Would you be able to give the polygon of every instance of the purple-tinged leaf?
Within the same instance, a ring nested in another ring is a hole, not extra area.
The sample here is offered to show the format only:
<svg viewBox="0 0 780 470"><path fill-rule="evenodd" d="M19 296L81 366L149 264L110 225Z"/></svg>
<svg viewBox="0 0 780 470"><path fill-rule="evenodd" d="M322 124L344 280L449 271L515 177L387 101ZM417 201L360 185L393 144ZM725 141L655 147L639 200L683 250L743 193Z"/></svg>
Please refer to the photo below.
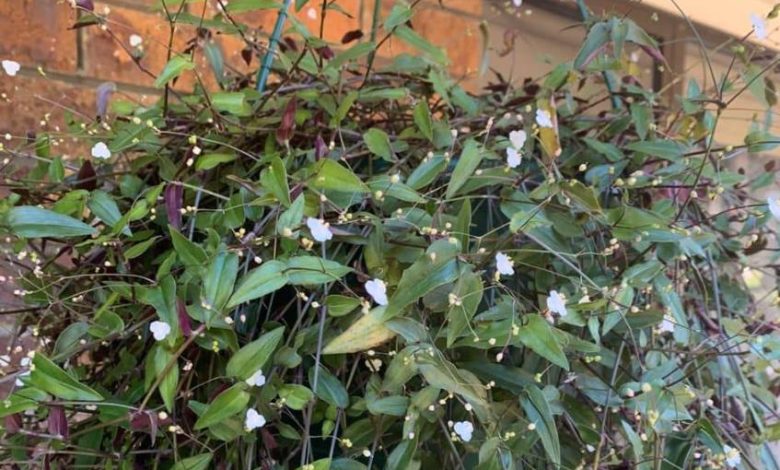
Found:
<svg viewBox="0 0 780 470"><path fill-rule="evenodd" d="M284 145L291 140L295 124L295 117L297 106L296 98L292 97L288 102L283 113L281 121L276 133L276 140L282 145Z"/></svg>
<svg viewBox="0 0 780 470"><path fill-rule="evenodd" d="M185 337L189 337L192 333L192 327L190 318L183 300L177 298L177 312L180 329Z"/></svg>
<svg viewBox="0 0 780 470"><path fill-rule="evenodd" d="M116 90L116 84L112 82L105 82L98 86L96 90L96 97L97 115L101 122L105 120L107 113L109 101L112 95Z"/></svg>
<svg viewBox="0 0 780 470"><path fill-rule="evenodd" d="M315 160L319 160L323 158L327 155L328 151L328 147L324 141L320 134L318 134L315 140Z"/></svg>
<svg viewBox="0 0 780 470"><path fill-rule="evenodd" d="M48 430L50 434L60 436L65 440L67 440L69 436L69 428L64 408L61 406L52 406L49 408L48 425Z"/></svg>
<svg viewBox="0 0 780 470"><path fill-rule="evenodd" d="M182 217L181 210L183 206L183 186L178 182L171 182L166 186L164 194L164 200L167 214L170 225L177 230L181 230L182 224Z"/></svg>

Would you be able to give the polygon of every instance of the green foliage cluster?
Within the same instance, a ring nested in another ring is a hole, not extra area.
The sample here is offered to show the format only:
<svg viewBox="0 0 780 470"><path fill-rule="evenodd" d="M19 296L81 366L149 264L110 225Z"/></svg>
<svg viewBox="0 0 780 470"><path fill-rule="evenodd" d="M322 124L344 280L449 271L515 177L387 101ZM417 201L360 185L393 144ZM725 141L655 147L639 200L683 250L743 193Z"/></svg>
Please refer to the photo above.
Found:
<svg viewBox="0 0 780 470"><path fill-rule="evenodd" d="M766 315L775 296L756 297L753 280L767 268L775 238L771 213L753 194L775 182L772 170L752 178L729 168L729 156L766 149L777 141L758 126L741 147L721 147L712 137L730 97L757 83L736 71L755 67L745 46L735 51L735 72L716 81L717 90L700 89L693 81L676 105L661 106L662 96L639 83L630 54L640 52L662 60L655 41L627 18L588 18L589 33L577 57L517 89L498 76L481 94L470 93L446 74L446 54L408 26L414 10L400 0L369 37L335 48L291 18L268 91L259 93L250 79L232 74L208 35L219 32L247 38L240 13L257 8L279 8L276 2L232 0L225 12L203 19L185 9L165 10L172 21L199 24L201 41L186 54L174 55L155 83L165 92L157 104L141 108L115 98L103 123L73 119L68 133L89 143L93 157L65 162L42 131L30 148L5 149L16 155L33 154L35 163L0 204L0 231L21 275L14 279L27 306L17 317L19 334L35 339L35 349L10 377L18 383L0 406L4 423L0 451L7 462L40 462L59 468L295 468L325 470L455 468L487 470L561 468L777 468L767 445L780 431L772 419L778 380L766 369L780 358L780 341ZM216 73L220 90L183 92L171 86L180 75ZM375 47L389 37L408 43L419 52L374 61ZM206 54L213 70L197 70L194 54ZM93 13L82 18L82 26L102 21ZM338 1L322 12L339 16Z"/></svg>

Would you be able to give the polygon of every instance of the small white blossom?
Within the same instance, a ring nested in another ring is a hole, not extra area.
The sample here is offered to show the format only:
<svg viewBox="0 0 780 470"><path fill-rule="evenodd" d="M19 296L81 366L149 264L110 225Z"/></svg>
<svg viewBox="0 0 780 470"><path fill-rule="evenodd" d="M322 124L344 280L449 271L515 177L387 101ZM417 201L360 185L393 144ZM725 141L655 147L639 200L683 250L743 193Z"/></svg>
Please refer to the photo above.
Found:
<svg viewBox="0 0 780 470"><path fill-rule="evenodd" d="M266 423L265 417L252 408L247 410L245 420L245 429L248 431L252 431L255 429L263 427Z"/></svg>
<svg viewBox="0 0 780 470"><path fill-rule="evenodd" d="M750 14L750 19L757 39L762 40L767 39L767 34L766 23L764 19L760 16L754 13Z"/></svg>
<svg viewBox="0 0 780 470"><path fill-rule="evenodd" d="M454 432L465 442L469 442L472 438L474 427L472 423L468 421L461 421L455 423L453 427Z"/></svg>
<svg viewBox="0 0 780 470"><path fill-rule="evenodd" d="M161 321L154 321L150 323L149 328L155 340L160 341L164 340L171 332L171 327L168 323Z"/></svg>
<svg viewBox="0 0 780 470"><path fill-rule="evenodd" d="M661 323L658 328L660 333L673 332L674 330L675 323L672 317L668 314L664 316L664 317Z"/></svg>
<svg viewBox="0 0 780 470"><path fill-rule="evenodd" d="M10 60L2 60L2 66L6 74L10 76L15 76L20 69L20 63Z"/></svg>
<svg viewBox="0 0 780 470"><path fill-rule="evenodd" d="M91 152L92 157L102 159L107 159L111 157L111 152L107 145L103 142L98 142L92 147Z"/></svg>
<svg viewBox="0 0 780 470"><path fill-rule="evenodd" d="M513 262L506 254L501 252L498 252L495 257L496 264L498 272L502 275L514 275Z"/></svg>
<svg viewBox="0 0 780 470"><path fill-rule="evenodd" d="M547 298L546 303L549 311L563 317L567 315L566 305L565 300L562 295L555 290L551 290Z"/></svg>
<svg viewBox="0 0 780 470"><path fill-rule="evenodd" d="M333 235L328 224L323 221L325 220L308 217L306 223L314 239L319 242L323 242L332 239Z"/></svg>
<svg viewBox="0 0 780 470"><path fill-rule="evenodd" d="M20 359L20 367L25 370L18 373L15 383L16 386L21 387L25 385L23 379L21 378L29 376L31 372L29 368L32 364L32 357L26 356Z"/></svg>
<svg viewBox="0 0 780 470"><path fill-rule="evenodd" d="M246 383L251 386L261 387L266 383L266 379L264 375L262 370L257 370L253 375L246 379Z"/></svg>
<svg viewBox="0 0 780 470"><path fill-rule="evenodd" d="M515 7L519 7L522 6L523 0L512 0L513 4Z"/></svg>
<svg viewBox="0 0 780 470"><path fill-rule="evenodd" d="M519 166L522 161L522 157L520 153L515 149L511 147L506 148L507 164L510 168L515 168Z"/></svg>
<svg viewBox="0 0 780 470"><path fill-rule="evenodd" d="M527 133L523 130L516 130L510 132L509 137L512 147L517 150L522 150L524 146L527 139Z"/></svg>
<svg viewBox="0 0 780 470"><path fill-rule="evenodd" d="M377 304L383 306L388 305L388 299L386 293L386 284L381 280L376 278L365 283L365 288L367 292Z"/></svg>
<svg viewBox="0 0 780 470"><path fill-rule="evenodd" d="M130 46L134 47L138 47L139 46L143 43L143 39L140 35L136 34L131 34L129 38L129 42Z"/></svg>
<svg viewBox="0 0 780 470"><path fill-rule="evenodd" d="M768 208L771 213L776 219L780 220L780 195L776 194L771 194L767 199Z"/></svg>
<svg viewBox="0 0 780 470"><path fill-rule="evenodd" d="M547 128L552 128L554 127L551 115L549 111L542 109L537 109L536 112L536 119L535 117L536 122L540 127Z"/></svg>
<svg viewBox="0 0 780 470"><path fill-rule="evenodd" d="M728 467L735 468L741 464L741 456L739 450L732 447L728 445L723 445L723 451L726 458L726 463Z"/></svg>

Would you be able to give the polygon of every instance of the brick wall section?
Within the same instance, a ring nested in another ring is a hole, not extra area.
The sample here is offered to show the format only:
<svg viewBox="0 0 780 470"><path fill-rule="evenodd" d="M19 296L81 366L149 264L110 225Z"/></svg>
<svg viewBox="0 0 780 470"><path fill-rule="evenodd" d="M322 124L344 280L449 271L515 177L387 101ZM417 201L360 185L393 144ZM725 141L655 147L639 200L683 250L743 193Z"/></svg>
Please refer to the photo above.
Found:
<svg viewBox="0 0 780 470"><path fill-rule="evenodd" d="M0 30L5 33L0 45L0 59L10 59L22 63L23 69L16 78L0 76L0 134L8 132L20 137L35 129L43 116L50 112L54 124L67 109L92 117L94 113L94 89L102 82L111 81L117 84L119 92L140 101L152 99L160 93L151 85L167 61L169 26L159 6L162 0L95 0L95 11L108 17L107 30L92 26L77 30L71 29L77 16L67 0L16 0L0 2ZM454 75L465 76L475 71L479 61L480 41L478 27L482 12L482 0L423 0L414 22L414 28L427 39L447 50ZM337 44L345 32L359 28L368 34L375 0L340 0L338 4L347 15L331 10L326 19L325 38ZM252 73L259 64L258 58L248 67L241 58L242 41L234 36L214 35L225 55L226 69L239 73ZM240 20L268 35L272 29L276 16L276 11L264 10L237 15ZM314 33L319 31L321 0L312 0L299 12L295 13L297 19ZM173 52L182 51L196 35L195 27L180 24L174 37ZM143 72L128 54L130 37L133 33L143 37L143 55L139 63L150 73ZM399 41L389 40L381 49L380 56L388 57L403 52L413 52ZM203 57L199 54L203 73L201 78L207 86L216 86ZM196 80L190 73L176 85L183 90L189 90ZM217 0L206 0L206 18L216 13ZM205 4L195 2L187 5L191 13L200 13ZM380 0L384 14L390 10L395 0Z"/></svg>

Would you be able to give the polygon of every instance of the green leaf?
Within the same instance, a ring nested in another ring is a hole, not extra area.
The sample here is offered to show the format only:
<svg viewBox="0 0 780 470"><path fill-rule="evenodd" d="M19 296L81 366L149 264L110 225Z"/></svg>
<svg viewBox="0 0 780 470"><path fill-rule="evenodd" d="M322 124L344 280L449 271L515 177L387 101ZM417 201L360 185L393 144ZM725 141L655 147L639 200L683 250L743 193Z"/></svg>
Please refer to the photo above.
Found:
<svg viewBox="0 0 780 470"><path fill-rule="evenodd" d="M635 152L651 156L656 156L670 161L675 162L682 156L685 150L682 145L674 141L668 140L655 140L653 141L649 141L631 142L624 147Z"/></svg>
<svg viewBox="0 0 780 470"><path fill-rule="evenodd" d="M158 389L165 405L169 412L173 411L176 391L178 386L179 374L178 365L174 363L160 383ZM157 343L150 354L150 357L146 359L152 362L152 367L154 378L158 378L164 371L167 365L172 361L176 362L176 356Z"/></svg>
<svg viewBox="0 0 780 470"><path fill-rule="evenodd" d="M237 158L235 153L209 153L201 155L196 161L195 166L196 170L202 171L214 168L221 164L234 161Z"/></svg>
<svg viewBox="0 0 780 470"><path fill-rule="evenodd" d="M311 390L303 385L291 384L283 384L279 390L279 396L285 400L285 405L294 410L301 410L313 399L313 394Z"/></svg>
<svg viewBox="0 0 780 470"><path fill-rule="evenodd" d="M350 91L346 96L339 105L330 123L332 127L338 127L341 122L345 119L348 114L354 103L357 99L359 95L359 91Z"/></svg>
<svg viewBox="0 0 780 470"><path fill-rule="evenodd" d="M155 81L154 86L158 88L162 88L170 82L179 76L186 70L191 70L195 68L195 64L187 56L181 55L176 55L171 58Z"/></svg>
<svg viewBox="0 0 780 470"><path fill-rule="evenodd" d="M291 285L303 285L322 284L339 280L344 276L353 270L337 262L313 256L300 256L288 259L286 274Z"/></svg>
<svg viewBox="0 0 780 470"><path fill-rule="evenodd" d="M327 68L332 69L337 69L349 62L357 59L368 54L374 50L375 46L373 42L361 42L338 54L328 62Z"/></svg>
<svg viewBox="0 0 780 470"><path fill-rule="evenodd" d="M9 212L7 219L13 233L20 237L31 238L62 238L86 236L96 234L96 229L74 218L34 206L21 206L12 208Z"/></svg>
<svg viewBox="0 0 780 470"><path fill-rule="evenodd" d="M335 317L343 316L351 312L360 307L361 303L359 299L341 295L329 295L326 299L325 304L327 307L328 315Z"/></svg>
<svg viewBox="0 0 780 470"><path fill-rule="evenodd" d="M564 369L569 370L569 363L549 323L542 316L535 314L530 314L523 317L524 324L520 326L519 333L519 340L526 346L542 357Z"/></svg>
<svg viewBox="0 0 780 470"><path fill-rule="evenodd" d="M367 408L371 414L377 415L404 416L409 406L409 398L404 396L397 395L371 400L367 399L366 404Z"/></svg>
<svg viewBox="0 0 780 470"><path fill-rule="evenodd" d="M588 65L596 56L601 51L605 48L610 38L608 25L604 22L600 22L593 25L589 31L583 44L575 59L573 64L576 69L582 69Z"/></svg>
<svg viewBox="0 0 780 470"><path fill-rule="evenodd" d="M92 401L101 401L105 399L96 391L82 384L76 379L40 353L38 353L33 357L31 372L28 380L29 384L54 396L65 400Z"/></svg>
<svg viewBox="0 0 780 470"><path fill-rule="evenodd" d="M429 158L426 158L416 167L408 178L406 184L414 190L419 190L431 184L441 173L447 166L447 160L441 155L435 155Z"/></svg>
<svg viewBox="0 0 780 470"><path fill-rule="evenodd" d="M635 128L640 139L644 140L647 138L651 116L649 105L644 103L633 103L630 107L631 116Z"/></svg>
<svg viewBox="0 0 780 470"><path fill-rule="evenodd" d="M220 43L216 41L206 40L203 46L204 55L206 56L213 71L217 83L222 84L224 78L224 55ZM212 95L212 101L214 96Z"/></svg>
<svg viewBox="0 0 780 470"><path fill-rule="evenodd" d="M433 142L433 125L432 120L428 106L424 100L420 100L414 109L413 114L414 121L421 133L429 140Z"/></svg>
<svg viewBox="0 0 780 470"><path fill-rule="evenodd" d="M242 303L262 297L283 287L287 282L287 276L284 271L286 267L285 263L275 260L271 260L252 270L245 275L241 280L226 306L227 310Z"/></svg>
<svg viewBox="0 0 780 470"><path fill-rule="evenodd" d="M382 318L386 307L377 307L365 315L361 315L356 322L351 324L348 329L332 340L323 349L322 353L327 355L334 354L354 353L371 349L395 337L396 333L389 329Z"/></svg>
<svg viewBox="0 0 780 470"><path fill-rule="evenodd" d="M390 12L385 19L384 24L384 29L387 31L392 31L392 29L400 25L404 24L411 19L412 11L408 4L404 2L396 2L393 6Z"/></svg>
<svg viewBox="0 0 780 470"><path fill-rule="evenodd" d="M244 346L231 357L226 367L226 375L230 377L234 377L245 380L252 376L257 371L262 369L271 357L282 338L284 327L279 327L263 335L258 339Z"/></svg>
<svg viewBox="0 0 780 470"><path fill-rule="evenodd" d="M202 295L205 301L214 311L221 312L227 303L232 293L238 270L238 255L232 252L220 251L214 258L207 269L203 281L203 290Z"/></svg>
<svg viewBox="0 0 780 470"><path fill-rule="evenodd" d="M204 453L180 460L173 465L170 470L207 470L214 454L208 453Z"/></svg>
<svg viewBox="0 0 780 470"><path fill-rule="evenodd" d="M224 420L244 411L251 397L243 388L245 384L238 383L219 394L208 406L204 413L200 415L194 426L195 431L222 423Z"/></svg>
<svg viewBox="0 0 780 470"><path fill-rule="evenodd" d="M276 0L234 0L227 4L227 11L231 13L238 13L255 10L266 9L279 9L282 5Z"/></svg>
<svg viewBox="0 0 780 470"><path fill-rule="evenodd" d="M469 139L465 144L464 148L459 158L447 188L446 194L446 198L449 199L455 196L459 190L473 174L480 164L482 160L483 156L478 143L474 139Z"/></svg>
<svg viewBox="0 0 780 470"><path fill-rule="evenodd" d="M104 222L109 227L113 227L121 220L122 215L115 200L108 194L103 191L95 190L91 194L87 205L94 215ZM126 224L122 229L122 233L128 236L133 235Z"/></svg>
<svg viewBox="0 0 780 470"><path fill-rule="evenodd" d="M349 398L347 390L337 377L336 377L323 367L316 365L308 369L308 375L309 383L317 396L327 403L338 408L345 409L349 406ZM315 389L314 385L315 367L319 367L319 371L317 379L317 385Z"/></svg>
<svg viewBox="0 0 780 470"><path fill-rule="evenodd" d="M286 169L283 161L277 156L271 156L269 167L265 169L261 175L260 179L262 187L272 193L284 206L289 208L291 204L290 194L290 190L288 182Z"/></svg>
<svg viewBox="0 0 780 470"><path fill-rule="evenodd" d="M556 468L560 468L561 462L561 453L559 439L554 419L546 397L536 386L530 386L525 389L526 396L521 396L520 401L529 421L536 425L536 431L542 441L542 444L549 459L554 464Z"/></svg>
<svg viewBox="0 0 780 470"><path fill-rule="evenodd" d="M276 226L276 233L280 235L285 235L285 229L294 230L300 226L304 214L305 204L305 198L304 194L300 194L287 210L282 213L279 217ZM299 232L294 232L293 238L297 238Z"/></svg>
<svg viewBox="0 0 780 470"><path fill-rule="evenodd" d="M360 178L349 169L330 159L324 159L319 161L315 176L309 183L315 188L321 190L327 190L345 192L353 192L364 193L368 192L368 187L362 182Z"/></svg>
<svg viewBox="0 0 780 470"><path fill-rule="evenodd" d="M411 266L405 270L396 290L389 300L389 304L385 312L385 318L390 319L400 314L410 304L438 287L456 280L458 276L458 268L457 261L450 256L444 256L435 250L436 245L432 245L428 252ZM430 257L432 253L436 253L436 261L432 261Z"/></svg>
<svg viewBox="0 0 780 470"><path fill-rule="evenodd" d="M380 129L376 128L372 128L363 134L363 139L369 150L374 154L379 156L383 159L390 162L394 161L394 154L390 144L390 141L388 135Z"/></svg>
<svg viewBox="0 0 780 470"><path fill-rule="evenodd" d="M246 95L242 92L217 92L210 95L210 99L212 107L220 112L224 112L243 117L250 116L252 113L252 107L246 101Z"/></svg>
<svg viewBox="0 0 780 470"><path fill-rule="evenodd" d="M456 295L460 302L450 306L447 313L448 326L447 327L447 346L451 347L454 342L467 327L475 313L482 299L483 289L482 281L480 276L470 271L465 271L460 276L454 286L452 294Z"/></svg>
<svg viewBox="0 0 780 470"><path fill-rule="evenodd" d="M601 208L598 199L597 195L593 188L586 186L578 180L573 179L560 184L561 191L573 200L580 207L590 212L601 212Z"/></svg>
<svg viewBox="0 0 780 470"><path fill-rule="evenodd" d="M125 259L129 260L137 258L145 253L158 241L159 237L155 236L141 242L133 245L127 248L124 252Z"/></svg>
<svg viewBox="0 0 780 470"><path fill-rule="evenodd" d="M186 266L200 266L206 263L208 256L202 247L192 242L177 230L170 226L169 227L169 231L174 249L180 261Z"/></svg>
<svg viewBox="0 0 780 470"><path fill-rule="evenodd" d="M437 64L444 65L448 62L445 51L441 48L434 45L406 25L399 25L394 29L393 34L404 42L421 51Z"/></svg>

